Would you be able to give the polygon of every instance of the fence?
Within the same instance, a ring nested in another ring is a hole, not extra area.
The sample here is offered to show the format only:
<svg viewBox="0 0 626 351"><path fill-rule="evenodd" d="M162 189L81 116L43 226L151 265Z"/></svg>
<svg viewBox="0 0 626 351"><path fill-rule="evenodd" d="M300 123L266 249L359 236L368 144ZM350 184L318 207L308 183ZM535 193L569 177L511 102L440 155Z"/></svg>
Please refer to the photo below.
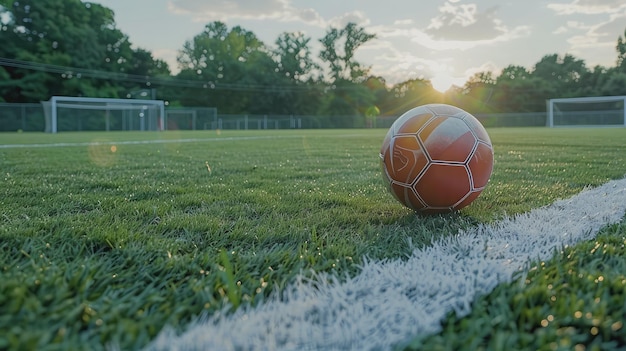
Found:
<svg viewBox="0 0 626 351"><path fill-rule="evenodd" d="M18 104L0 103L0 131L39 131L43 132L45 129L45 122L44 111L41 104L36 103L28 104Z"/></svg>
<svg viewBox="0 0 626 351"><path fill-rule="evenodd" d="M546 112L532 112L530 113L504 113L478 114L474 115L486 128L500 127L539 127L546 126ZM376 127L383 128L389 128L397 117L379 117L376 121Z"/></svg>
<svg viewBox="0 0 626 351"><path fill-rule="evenodd" d="M504 113L478 114L474 115L486 128L495 127L536 127L547 126L547 116L545 112L532 112L528 113Z"/></svg>
<svg viewBox="0 0 626 351"><path fill-rule="evenodd" d="M366 127L389 128L398 116L382 116L369 120L362 116L333 116L293 115L246 115L218 114L216 108L194 107L166 107L166 115L164 128L170 130L201 130L234 129L244 130L255 129L307 129L330 128L361 128ZM44 111L41 104L18 104L0 103L0 131L44 131L45 127ZM511 113L476 115L479 120L487 127L546 126L546 112L540 112L536 113ZM88 123L71 118L65 131L74 130L102 130L103 123Z"/></svg>

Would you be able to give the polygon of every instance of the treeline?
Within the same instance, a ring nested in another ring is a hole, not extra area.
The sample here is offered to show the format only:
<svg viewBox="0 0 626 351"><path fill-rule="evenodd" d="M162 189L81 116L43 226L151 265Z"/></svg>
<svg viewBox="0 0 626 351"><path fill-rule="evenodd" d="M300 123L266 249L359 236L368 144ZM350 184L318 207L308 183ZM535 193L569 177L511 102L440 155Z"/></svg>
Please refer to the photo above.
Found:
<svg viewBox="0 0 626 351"><path fill-rule="evenodd" d="M369 68L354 59L357 48L376 37L352 22L343 28L329 28L319 41L322 47L317 57L311 50L311 38L301 33L282 33L271 46L262 42L254 33L239 26L230 28L221 22L213 22L206 25L203 31L182 45L177 58L180 71L174 76L166 62L155 58L148 50L131 47L131 39L117 28L113 11L99 4L74 0L0 0L0 102L38 102L57 95L127 98L152 97L168 101L171 105L217 107L221 114L274 114L319 116L325 126L340 127L365 126L369 117L380 115L397 115L419 104L446 101L474 113L513 112L537 112L545 110L545 99L558 97L626 95L626 31L616 39L616 66L588 68L584 61L571 55L547 54L531 68L510 65L497 75L492 72L480 72L469 79L463 87L455 88L442 95L433 89L429 80L414 78L390 87L383 77L371 75Z"/></svg>

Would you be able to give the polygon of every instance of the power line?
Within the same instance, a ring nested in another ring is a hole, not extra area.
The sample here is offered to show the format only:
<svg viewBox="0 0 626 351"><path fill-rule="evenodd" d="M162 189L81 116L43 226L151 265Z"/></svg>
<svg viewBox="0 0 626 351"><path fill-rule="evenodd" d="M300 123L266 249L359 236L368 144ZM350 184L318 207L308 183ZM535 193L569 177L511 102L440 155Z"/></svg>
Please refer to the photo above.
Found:
<svg viewBox="0 0 626 351"><path fill-rule="evenodd" d="M0 57L0 66L19 68L29 70L61 75L65 78L84 78L120 81L146 84L148 86L156 85L189 88L219 90L261 92L284 92L307 91L312 88L309 86L296 86L274 85L224 83L167 77L146 76L117 72L112 72L83 68L64 66L14 59Z"/></svg>

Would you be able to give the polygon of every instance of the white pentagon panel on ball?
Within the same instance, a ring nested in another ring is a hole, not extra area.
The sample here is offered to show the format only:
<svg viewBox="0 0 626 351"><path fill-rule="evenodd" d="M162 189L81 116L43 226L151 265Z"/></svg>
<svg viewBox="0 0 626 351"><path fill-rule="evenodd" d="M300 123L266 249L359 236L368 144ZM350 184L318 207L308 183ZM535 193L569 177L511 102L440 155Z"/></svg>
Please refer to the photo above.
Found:
<svg viewBox="0 0 626 351"><path fill-rule="evenodd" d="M419 138L422 142L428 155L431 160L436 161L454 162L463 163L468 160L477 142L475 137L466 123L461 119L453 117L443 116L436 116L429 120L427 124L422 128L418 134ZM462 150L466 152L458 152Z"/></svg>

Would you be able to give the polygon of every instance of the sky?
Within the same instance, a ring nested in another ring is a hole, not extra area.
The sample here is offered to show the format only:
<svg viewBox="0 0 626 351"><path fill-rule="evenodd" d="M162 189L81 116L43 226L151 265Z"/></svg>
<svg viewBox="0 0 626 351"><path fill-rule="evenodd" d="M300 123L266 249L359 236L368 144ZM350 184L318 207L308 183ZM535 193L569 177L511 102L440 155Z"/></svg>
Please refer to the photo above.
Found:
<svg viewBox="0 0 626 351"><path fill-rule="evenodd" d="M229 28L238 25L254 34L270 48L282 32L302 32L311 38L311 47L316 55L321 47L318 40L332 27L343 28L348 22L354 22L376 37L358 49L356 56L358 62L371 68L371 74L381 76L391 85L412 78L430 79L441 88L454 84L461 86L470 77L478 72L490 71L498 74L500 70L510 65L518 65L531 69L543 56L551 54L570 54L584 61L589 69L597 66L614 67L617 59L616 43L619 36L623 37L626 29L626 0L391 0L381 1L359 0L99 0L92 1L114 10L117 27L128 36L134 46L151 51L154 57L165 60L175 74L178 70L176 55L185 43L202 32L205 25L218 20L227 24Z"/></svg>

